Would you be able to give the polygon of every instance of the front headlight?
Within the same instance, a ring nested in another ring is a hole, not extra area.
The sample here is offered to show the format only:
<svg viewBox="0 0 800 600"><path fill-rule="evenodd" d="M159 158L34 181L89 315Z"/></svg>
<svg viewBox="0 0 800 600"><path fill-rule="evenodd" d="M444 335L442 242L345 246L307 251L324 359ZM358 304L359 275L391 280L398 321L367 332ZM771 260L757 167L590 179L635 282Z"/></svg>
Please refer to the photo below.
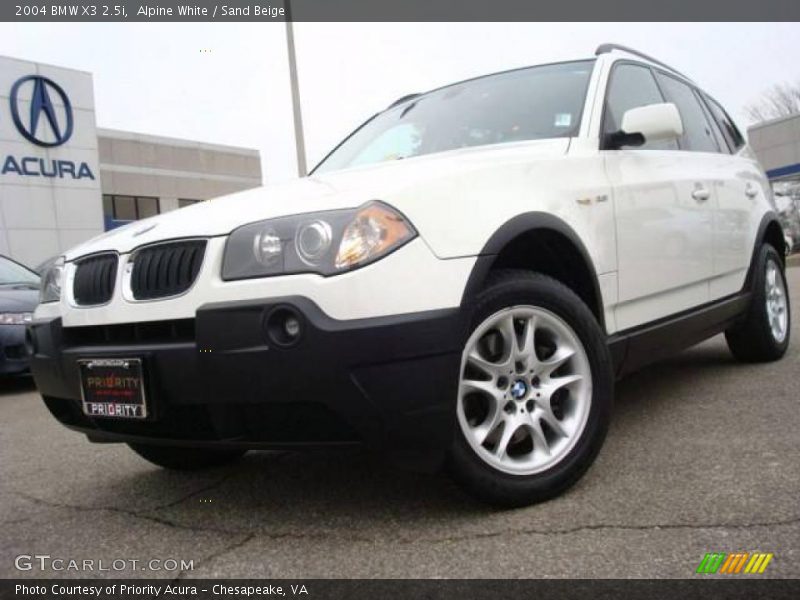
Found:
<svg viewBox="0 0 800 600"><path fill-rule="evenodd" d="M22 313L0 313L0 325L28 325L32 320L32 313L28 312Z"/></svg>
<svg viewBox="0 0 800 600"><path fill-rule="evenodd" d="M333 276L368 264L389 254L415 237L417 232L404 216L388 205L375 201L358 208L305 214L268 220L243 226L232 233L227 241L223 263L222 276L224 280L232 280L310 272Z"/></svg>
<svg viewBox="0 0 800 600"><path fill-rule="evenodd" d="M59 257L45 272L41 279L39 299L40 303L56 302L60 301L62 284L64 269L64 257Z"/></svg>

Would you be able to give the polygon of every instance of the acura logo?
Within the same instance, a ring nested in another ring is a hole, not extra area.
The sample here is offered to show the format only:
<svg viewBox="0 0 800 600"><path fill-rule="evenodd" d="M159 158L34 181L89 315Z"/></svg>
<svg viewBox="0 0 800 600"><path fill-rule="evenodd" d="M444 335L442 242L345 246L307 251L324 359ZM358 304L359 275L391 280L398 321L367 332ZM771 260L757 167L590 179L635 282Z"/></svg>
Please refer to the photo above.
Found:
<svg viewBox="0 0 800 600"><path fill-rule="evenodd" d="M21 135L34 144L44 147L54 147L64 144L71 137L73 130L73 111L68 97L60 86L46 77L35 75L30 75L17 80L12 87L10 97L11 112L14 123ZM21 97L20 93L31 89L28 104L28 95Z"/></svg>

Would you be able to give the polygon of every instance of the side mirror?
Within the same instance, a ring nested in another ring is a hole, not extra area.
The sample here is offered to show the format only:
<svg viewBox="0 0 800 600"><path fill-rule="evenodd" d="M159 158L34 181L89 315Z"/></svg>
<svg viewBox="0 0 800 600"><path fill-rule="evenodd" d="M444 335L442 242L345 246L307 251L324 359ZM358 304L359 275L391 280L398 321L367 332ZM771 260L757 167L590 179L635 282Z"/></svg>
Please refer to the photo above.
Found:
<svg viewBox="0 0 800 600"><path fill-rule="evenodd" d="M609 134L606 146L612 148L618 148L624 146L641 146L647 141L673 140L683 135L683 126L679 111L673 103L660 103L633 108L624 113L620 131Z"/></svg>

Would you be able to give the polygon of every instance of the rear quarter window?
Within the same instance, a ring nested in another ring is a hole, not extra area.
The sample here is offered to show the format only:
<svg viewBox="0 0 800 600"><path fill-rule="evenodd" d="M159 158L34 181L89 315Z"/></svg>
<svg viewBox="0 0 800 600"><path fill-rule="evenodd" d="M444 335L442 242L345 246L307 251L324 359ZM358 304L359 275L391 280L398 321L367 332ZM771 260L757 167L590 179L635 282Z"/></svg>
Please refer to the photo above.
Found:
<svg viewBox="0 0 800 600"><path fill-rule="evenodd" d="M681 81L671 76L657 71L658 81L668 101L674 103L677 107L683 123L684 132L680 139L681 149L689 151L702 152L717 152L721 150L712 131L712 127L699 100L695 95L693 88Z"/></svg>
<svg viewBox="0 0 800 600"><path fill-rule="evenodd" d="M744 138L735 124L724 109L714 100L706 94L702 94L710 111L717 123L730 148L735 151L741 148L745 143Z"/></svg>

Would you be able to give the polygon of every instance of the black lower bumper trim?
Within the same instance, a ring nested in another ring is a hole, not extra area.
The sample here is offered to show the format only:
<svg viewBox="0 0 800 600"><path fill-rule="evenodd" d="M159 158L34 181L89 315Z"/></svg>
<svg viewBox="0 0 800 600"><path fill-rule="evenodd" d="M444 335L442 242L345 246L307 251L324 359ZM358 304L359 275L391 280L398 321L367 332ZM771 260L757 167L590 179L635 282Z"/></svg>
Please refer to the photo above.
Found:
<svg viewBox="0 0 800 600"><path fill-rule="evenodd" d="M226 444L252 448L272 448L363 443L386 451L406 466L429 470L439 466L452 440L461 346L465 332L460 309L349 321L335 321L305 297L288 297L266 302L241 302L202 306L192 326L183 320L177 328L166 323L112 326L126 331L100 332L82 328L63 328L59 319L31 325L34 353L31 369L48 408L59 421L97 441L129 441L202 446ZM150 418L140 421L88 417L82 413L78 362L81 358L142 358ZM302 335L290 348L273 342L268 332L267 319L280 306L299 316Z"/></svg>

